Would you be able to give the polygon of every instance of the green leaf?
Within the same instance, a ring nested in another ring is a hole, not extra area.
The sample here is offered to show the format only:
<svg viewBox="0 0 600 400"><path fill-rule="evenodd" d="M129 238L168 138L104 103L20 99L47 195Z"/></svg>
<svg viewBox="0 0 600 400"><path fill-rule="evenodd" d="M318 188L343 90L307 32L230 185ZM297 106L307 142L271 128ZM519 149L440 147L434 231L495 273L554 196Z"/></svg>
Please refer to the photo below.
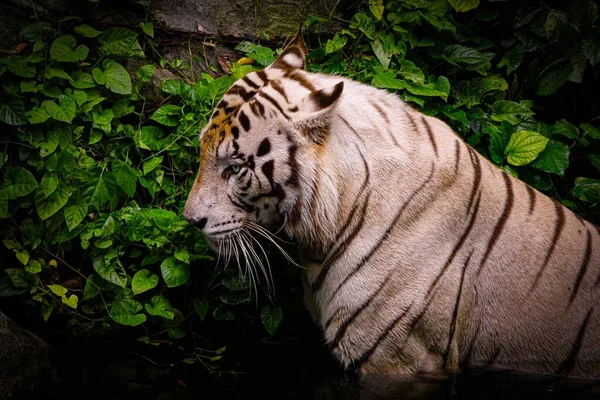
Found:
<svg viewBox="0 0 600 400"><path fill-rule="evenodd" d="M35 196L35 203L37 212L42 221L47 219L62 209L66 205L70 195L70 191L69 186L61 181L55 191L50 195L47 198L42 190L37 190Z"/></svg>
<svg viewBox="0 0 600 400"><path fill-rule="evenodd" d="M370 10L377 20L381 20L383 16L384 9L384 5L383 0L369 0L369 8Z"/></svg>
<svg viewBox="0 0 600 400"><path fill-rule="evenodd" d="M171 105L164 105L155 111L151 117L151 119L163 125L173 127L179 125L179 120L181 116L181 109L179 106Z"/></svg>
<svg viewBox="0 0 600 400"><path fill-rule="evenodd" d="M190 263L190 256L189 251L185 248L180 248L175 250L174 255L176 259L185 263L188 264Z"/></svg>
<svg viewBox="0 0 600 400"><path fill-rule="evenodd" d="M161 165L162 162L164 158L163 156L155 156L143 162L143 174L146 175L150 172L154 170L157 166Z"/></svg>
<svg viewBox="0 0 600 400"><path fill-rule="evenodd" d="M107 281L119 286L125 289L127 282L127 275L123 268L113 262L107 263L101 255L93 260L93 265L94 269L98 275Z"/></svg>
<svg viewBox="0 0 600 400"><path fill-rule="evenodd" d="M384 69L388 69L389 66L391 61L391 55L390 53L385 51L382 43L381 40L377 39L371 42L371 46L377 58L383 67Z"/></svg>
<svg viewBox="0 0 600 400"><path fill-rule="evenodd" d="M113 303L110 310L110 314L113 320L123 325L134 326L138 326L146 321L146 314L135 314L143 309L143 307L141 303L135 300L121 298Z"/></svg>
<svg viewBox="0 0 600 400"><path fill-rule="evenodd" d="M492 67L490 61L495 55L495 53L485 52L480 52L475 49L456 44L457 45L451 45L446 47L442 56L450 63L457 66L464 66L467 71L476 71L485 74L485 72Z"/></svg>
<svg viewBox="0 0 600 400"><path fill-rule="evenodd" d="M21 93L37 93L44 86L41 84L39 84L35 81L31 80L29 81L21 81L20 84Z"/></svg>
<svg viewBox="0 0 600 400"><path fill-rule="evenodd" d="M274 306L265 306L261 311L261 321L263 325L269 333L269 334L273 335L282 320L282 311L280 307Z"/></svg>
<svg viewBox="0 0 600 400"><path fill-rule="evenodd" d="M87 202L83 199L78 199L78 200L66 206L63 211L67 228L71 231L81 223L84 219L87 214L88 208Z"/></svg>
<svg viewBox="0 0 600 400"><path fill-rule="evenodd" d="M0 64L5 64L10 72L18 76L26 78L34 78L36 74L36 70L35 66L29 64L26 59L22 56L8 56L10 57L0 59Z"/></svg>
<svg viewBox="0 0 600 400"><path fill-rule="evenodd" d="M600 180L582 177L577 177L575 180L575 184L573 188L571 193L577 198L591 205L594 205L600 202Z"/></svg>
<svg viewBox="0 0 600 400"><path fill-rule="evenodd" d="M21 268L9 269L4 270L9 276L14 287L17 288L30 288L35 286L37 282L37 278L33 275Z"/></svg>
<svg viewBox="0 0 600 400"><path fill-rule="evenodd" d="M54 192L58 185L59 181L57 177L52 175L46 174L42 177L41 183L41 187L45 197L47 197Z"/></svg>
<svg viewBox="0 0 600 400"><path fill-rule="evenodd" d="M115 61L107 59L103 63L104 73L103 71L104 81L104 85L113 92L119 94L132 94L132 84L130 75L124 67Z"/></svg>
<svg viewBox="0 0 600 400"><path fill-rule="evenodd" d="M20 250L22 247L18 242L11 240L4 239L3 242L4 245L7 249L12 250Z"/></svg>
<svg viewBox="0 0 600 400"><path fill-rule="evenodd" d="M177 214L172 211L167 210L163 209L153 209L150 211L150 215L155 224L164 232L169 232L172 224L175 220L177 218Z"/></svg>
<svg viewBox="0 0 600 400"><path fill-rule="evenodd" d="M480 0L448 0L449 4L458 12L466 12L474 9L478 7L479 5Z"/></svg>
<svg viewBox="0 0 600 400"><path fill-rule="evenodd" d="M151 304L145 304L145 309L150 315L159 316L170 320L174 319L175 314L169 302L165 297L159 295L155 296L151 299Z"/></svg>
<svg viewBox="0 0 600 400"><path fill-rule="evenodd" d="M87 199L89 198L89 203L95 206L98 210L112 198L116 193L117 182L114 176L111 172L105 172L104 174L94 179L90 180L83 196Z"/></svg>
<svg viewBox="0 0 600 400"><path fill-rule="evenodd" d="M25 266L25 270L30 273L35 274L36 274L42 271L42 266L39 261L35 260L29 260L28 264Z"/></svg>
<svg viewBox="0 0 600 400"><path fill-rule="evenodd" d="M542 74L539 80L538 87L535 94L542 96L546 96L554 94L567 80L572 71L572 68L570 64L565 65L561 64L551 69Z"/></svg>
<svg viewBox="0 0 600 400"><path fill-rule="evenodd" d="M507 162L516 166L521 166L531 163L545 148L549 140L549 139L533 131L523 131L525 130L513 133L505 150L507 154Z"/></svg>
<svg viewBox="0 0 600 400"><path fill-rule="evenodd" d="M155 71L156 66L152 64L148 64L143 66L138 69L137 74L138 78L143 82L147 82L150 81Z"/></svg>
<svg viewBox="0 0 600 400"><path fill-rule="evenodd" d="M405 79L413 83L419 84L423 84L425 80L424 73L420 68L416 67L414 63L410 61L406 60L401 60L401 68L399 74Z"/></svg>
<svg viewBox="0 0 600 400"><path fill-rule="evenodd" d="M92 76L88 73L78 71L72 72L72 78L71 85L77 89L87 89L95 87L97 85Z"/></svg>
<svg viewBox="0 0 600 400"><path fill-rule="evenodd" d="M24 102L17 96L12 94L4 93L0 98L0 121L5 123L9 125L22 125L27 124L28 119L25 110Z"/></svg>
<svg viewBox="0 0 600 400"><path fill-rule="evenodd" d="M224 278L222 281L223 286L232 291L241 291L249 288L250 287L248 279L244 275L236 275L228 278Z"/></svg>
<svg viewBox="0 0 600 400"><path fill-rule="evenodd" d="M91 299L97 296L100 292L98 287L99 286L94 283L92 278L93 278L97 275L93 275L89 277L88 278L84 287L83 296L83 300Z"/></svg>
<svg viewBox="0 0 600 400"><path fill-rule="evenodd" d="M137 271L132 280L132 290L134 294L139 294L152 289L158 285L159 277L155 274L146 269Z"/></svg>
<svg viewBox="0 0 600 400"><path fill-rule="evenodd" d="M141 22L140 25L141 28L144 33L149 36L153 38L154 38L154 28L152 23L150 22Z"/></svg>
<svg viewBox="0 0 600 400"><path fill-rule="evenodd" d="M15 253L15 254L17 258L23 265L27 265L27 264L29 260L29 253L24 249L22 249L16 252Z"/></svg>
<svg viewBox="0 0 600 400"><path fill-rule="evenodd" d="M88 25L84 24L74 27L74 31L79 34L85 37L89 38L93 38L99 35L101 32Z"/></svg>
<svg viewBox="0 0 600 400"><path fill-rule="evenodd" d="M99 36L99 41L101 45L101 50L110 55L139 55L143 56L143 53L137 41L137 34L133 31L126 28L117 27L108 29Z"/></svg>
<svg viewBox="0 0 600 400"><path fill-rule="evenodd" d="M81 90L77 90L71 91L71 89L67 89L66 88L65 93L70 97L80 106L87 101L87 93Z"/></svg>
<svg viewBox="0 0 600 400"><path fill-rule="evenodd" d="M173 257L169 257L161 263L161 271L163 278L165 282L168 287L174 287L179 286L186 283L189 279L189 268L186 264L180 263Z"/></svg>
<svg viewBox="0 0 600 400"><path fill-rule="evenodd" d="M5 182L8 184L4 190L9 199L15 199L26 195L34 191L39 186L34 176L27 170L21 167L16 167L14 168L7 168L5 171Z"/></svg>
<svg viewBox="0 0 600 400"><path fill-rule="evenodd" d="M531 117L534 113L527 107L522 104L510 101L504 100L500 100L495 102L492 106L493 116L492 114L492 119L496 121L506 121L513 125L517 125L521 120L521 118L527 118Z"/></svg>
<svg viewBox="0 0 600 400"><path fill-rule="evenodd" d="M45 122L50 116L47 112L44 107L39 107L32 110L26 112L26 115L28 119L31 124L37 124Z"/></svg>
<svg viewBox="0 0 600 400"><path fill-rule="evenodd" d="M209 306L208 302L205 300L194 299L193 304L194 307L202 322L207 314Z"/></svg>
<svg viewBox="0 0 600 400"><path fill-rule="evenodd" d="M45 71L45 75L46 79L50 79L57 78L68 80L71 83L72 79L70 75L62 69L47 67Z"/></svg>
<svg viewBox="0 0 600 400"><path fill-rule="evenodd" d="M77 309L78 303L78 297L74 294L73 294L68 297L66 296L62 296L61 299L63 303L70 307L74 309Z"/></svg>
<svg viewBox="0 0 600 400"><path fill-rule="evenodd" d="M130 166L121 160L115 159L112 164L112 171L115 177L118 184L129 197L134 197L136 189L136 184L138 179L136 171Z"/></svg>
<svg viewBox="0 0 600 400"><path fill-rule="evenodd" d="M48 100L44 101L42 104L46 111L53 119L67 123L71 123L75 115L76 111L76 103L72 98L65 95L60 96L59 106L54 101Z"/></svg>
<svg viewBox="0 0 600 400"><path fill-rule="evenodd" d="M53 285L48 285L48 287L51 291L51 292L60 297L61 297L67 294L68 293L68 289L61 285L51 284Z"/></svg>
<svg viewBox="0 0 600 400"><path fill-rule="evenodd" d="M347 36L341 36L337 34L335 34L333 38L328 40L325 49L326 54L334 53L335 52L340 50L346 45L348 38Z"/></svg>
<svg viewBox="0 0 600 400"><path fill-rule="evenodd" d="M384 74L378 74L373 77L372 81L372 85L380 88L393 89L404 89L406 86L404 82L398 79L396 79L395 74L391 73Z"/></svg>
<svg viewBox="0 0 600 400"><path fill-rule="evenodd" d="M588 123L584 123L580 125L580 128L588 135L592 138L595 139L600 139L600 129L596 128L590 124Z"/></svg>
<svg viewBox="0 0 600 400"><path fill-rule="evenodd" d="M75 38L69 35L65 35L56 39L51 46L50 53L51 58L60 62L76 62L84 60L88 56L89 50L87 46L81 45L74 48L76 44Z"/></svg>
<svg viewBox="0 0 600 400"><path fill-rule="evenodd" d="M545 172L559 174L557 175L563 176L566 169L569 163L569 147L560 141L550 140L543 151L539 155L532 165L534 167Z"/></svg>

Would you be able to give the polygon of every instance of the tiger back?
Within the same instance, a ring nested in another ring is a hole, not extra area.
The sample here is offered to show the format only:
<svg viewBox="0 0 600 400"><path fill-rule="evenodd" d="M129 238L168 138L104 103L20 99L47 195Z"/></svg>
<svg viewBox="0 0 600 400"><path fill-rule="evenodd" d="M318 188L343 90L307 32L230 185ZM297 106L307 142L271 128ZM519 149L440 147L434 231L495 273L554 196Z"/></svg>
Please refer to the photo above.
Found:
<svg viewBox="0 0 600 400"><path fill-rule="evenodd" d="M499 169L476 152L440 120L415 111L393 94L338 76L304 72L306 49L299 34L270 67L239 79L225 95L201 135L201 166L185 205L184 216L205 233L208 243L217 251L230 252L252 241L251 234L267 234L280 228L299 245L299 262L306 270L304 281L306 303L331 349L345 367L354 367L363 373L406 374L444 370L452 372L464 366L478 365L600 379L600 316L596 308L600 278L600 229L551 199Z"/></svg>

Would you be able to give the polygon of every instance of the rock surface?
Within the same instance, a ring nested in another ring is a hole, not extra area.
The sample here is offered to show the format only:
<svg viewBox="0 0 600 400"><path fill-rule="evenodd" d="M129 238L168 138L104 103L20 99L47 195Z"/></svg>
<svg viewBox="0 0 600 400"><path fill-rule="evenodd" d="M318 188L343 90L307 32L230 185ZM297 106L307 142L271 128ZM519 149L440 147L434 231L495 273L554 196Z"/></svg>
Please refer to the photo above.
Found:
<svg viewBox="0 0 600 400"><path fill-rule="evenodd" d="M52 361L50 346L36 335L18 326L0 311L0 400L17 392L41 388L49 384L55 379L56 373Z"/></svg>

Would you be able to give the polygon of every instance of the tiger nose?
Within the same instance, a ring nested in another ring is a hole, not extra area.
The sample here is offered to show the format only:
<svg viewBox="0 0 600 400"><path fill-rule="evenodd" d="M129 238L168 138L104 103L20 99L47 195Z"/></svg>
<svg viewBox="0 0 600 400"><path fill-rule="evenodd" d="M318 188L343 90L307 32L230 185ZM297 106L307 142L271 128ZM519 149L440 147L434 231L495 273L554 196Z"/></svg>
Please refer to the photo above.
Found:
<svg viewBox="0 0 600 400"><path fill-rule="evenodd" d="M190 215L184 211L184 216L189 223L193 225L197 228L201 230L205 227L207 223L207 219L206 217L198 218L191 215Z"/></svg>

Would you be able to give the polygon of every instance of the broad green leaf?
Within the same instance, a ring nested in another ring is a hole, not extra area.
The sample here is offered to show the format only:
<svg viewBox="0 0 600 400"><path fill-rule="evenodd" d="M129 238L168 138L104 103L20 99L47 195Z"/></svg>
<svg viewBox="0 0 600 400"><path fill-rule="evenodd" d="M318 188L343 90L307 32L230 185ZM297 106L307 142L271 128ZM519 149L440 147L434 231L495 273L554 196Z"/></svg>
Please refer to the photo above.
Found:
<svg viewBox="0 0 600 400"><path fill-rule="evenodd" d="M132 280L132 290L134 294L139 294L152 289L158 285L159 277L155 274L146 269L141 270L137 271Z"/></svg>
<svg viewBox="0 0 600 400"><path fill-rule="evenodd" d="M163 278L165 282L168 287L174 287L179 286L186 283L189 279L189 268L186 264L180 263L173 257L169 257L161 263L161 271Z"/></svg>
<svg viewBox="0 0 600 400"><path fill-rule="evenodd" d="M66 206L63 211L67 228L71 231L81 223L84 219L87 214L88 208L87 202L83 199L79 199Z"/></svg>
<svg viewBox="0 0 600 400"><path fill-rule="evenodd" d="M116 27L114 28L110 28L103 32L99 37L99 41L101 45L101 50L110 55L139 55L141 49L137 40L137 34L133 31L129 29L120 27Z"/></svg>
<svg viewBox="0 0 600 400"><path fill-rule="evenodd" d="M162 82L161 90L166 93L173 95L184 95L189 93L191 86L181 80L167 79Z"/></svg>
<svg viewBox="0 0 600 400"><path fill-rule="evenodd" d="M395 74L391 73L387 73L385 74L378 74L373 77L372 82L373 85L380 88L393 89L403 89L407 86L402 80L396 79Z"/></svg>
<svg viewBox="0 0 600 400"><path fill-rule="evenodd" d="M177 217L176 213L172 211L163 209L153 209L150 211L150 215L155 224L164 232L169 232L172 224Z"/></svg>
<svg viewBox="0 0 600 400"><path fill-rule="evenodd" d="M112 164L112 171L115 177L118 184L129 197L134 197L136 189L136 184L138 179L136 171L130 166L121 160L115 159Z"/></svg>
<svg viewBox="0 0 600 400"><path fill-rule="evenodd" d="M563 64L554 67L543 73L539 80L538 86L536 94L541 96L545 96L554 94L567 80L572 71L572 68L570 64L561 65Z"/></svg>
<svg viewBox="0 0 600 400"><path fill-rule="evenodd" d="M549 139L533 131L518 131L513 133L505 150L507 154L507 162L516 166L520 166L528 164L535 160L544 149L549 141Z"/></svg>
<svg viewBox="0 0 600 400"><path fill-rule="evenodd" d="M88 56L89 50L87 46L83 45L77 46L75 49L76 42L75 38L69 35L65 35L56 39L51 46L50 53L51 58L60 62L76 62L84 60Z"/></svg>
<svg viewBox="0 0 600 400"><path fill-rule="evenodd" d="M113 262L107 263L101 255L93 260L93 266L95 271L99 276L107 281L112 283L125 289L127 282L127 275L123 268L119 266Z"/></svg>
<svg viewBox="0 0 600 400"><path fill-rule="evenodd" d="M50 116L44 107L39 107L32 110L26 112L26 113L27 118L31 124L37 124L45 122Z"/></svg>
<svg viewBox="0 0 600 400"><path fill-rule="evenodd" d="M152 23L150 22L141 22L140 25L141 28L144 33L149 36L153 38L154 38L154 28Z"/></svg>
<svg viewBox="0 0 600 400"><path fill-rule="evenodd" d="M71 74L72 78L71 85L77 89L87 89L95 87L97 85L92 76L88 73L76 71Z"/></svg>
<svg viewBox="0 0 600 400"><path fill-rule="evenodd" d="M143 82L149 82L154 74L154 72L156 67L152 64L148 64L143 66L138 69L137 74L138 78Z"/></svg>
<svg viewBox="0 0 600 400"><path fill-rule="evenodd" d="M87 95L85 91L80 90L76 90L72 91L71 89L67 89L66 88L65 93L70 97L80 106L87 101Z"/></svg>
<svg viewBox="0 0 600 400"><path fill-rule="evenodd" d="M83 298L84 300L91 299L97 296L100 292L98 286L94 283L92 278L93 278L97 275L91 275L86 281L86 285L85 283L83 294Z"/></svg>
<svg viewBox="0 0 600 400"><path fill-rule="evenodd" d="M326 54L334 53L335 52L340 50L346 45L348 38L347 36L341 36L337 34L335 34L333 38L328 40L325 49Z"/></svg>
<svg viewBox="0 0 600 400"><path fill-rule="evenodd" d="M39 186L34 176L27 170L21 167L16 167L14 168L7 168L4 174L5 180L7 185L4 190L9 199L15 199L26 195L34 191Z"/></svg>
<svg viewBox="0 0 600 400"><path fill-rule="evenodd" d="M163 156L155 156L143 162L143 174L146 175L150 172L154 170L157 166L161 165L162 162L164 158Z"/></svg>
<svg viewBox="0 0 600 400"><path fill-rule="evenodd" d="M68 289L61 285L51 284L52 285L48 285L48 287L51 291L51 292L60 297L64 296L65 295L68 293Z"/></svg>
<svg viewBox="0 0 600 400"><path fill-rule="evenodd" d="M37 212L40 218L44 221L62 209L66 205L70 195L70 191L69 186L61 181L55 191L47 197L42 190L37 190L35 196L35 203Z"/></svg>
<svg viewBox="0 0 600 400"><path fill-rule="evenodd" d="M35 274L36 274L42 271L42 266L39 261L35 260L29 260L28 264L25 266L25 270L30 273Z"/></svg>
<svg viewBox="0 0 600 400"><path fill-rule="evenodd" d="M133 326L137 326L146 321L146 314L135 314L143 309L143 307L141 303L135 300L122 298L115 301L112 305L110 310L110 314L113 320L123 325Z"/></svg>
<svg viewBox="0 0 600 400"><path fill-rule="evenodd" d="M17 258L21 263L21 264L25 265L29 262L29 258L30 258L29 254L26 249L22 249L16 252L15 253L15 254Z"/></svg>
<svg viewBox="0 0 600 400"><path fill-rule="evenodd" d="M30 274L30 273L21 268L17 268L13 269L9 268L4 270L9 276L14 287L17 288L28 288L33 287L37 284L37 279L34 274Z"/></svg>
<svg viewBox="0 0 600 400"><path fill-rule="evenodd" d="M383 16L384 8L384 4L383 0L369 0L369 8L372 13L376 18L377 20L381 20Z"/></svg>
<svg viewBox="0 0 600 400"><path fill-rule="evenodd" d="M88 25L84 24L74 27L74 31L79 34L85 37L89 38L93 38L99 35L101 32Z"/></svg>
<svg viewBox="0 0 600 400"><path fill-rule="evenodd" d="M414 63L410 61L406 60L401 60L401 68L399 74L405 79L413 83L418 84L423 84L425 80L424 73L420 68L416 67Z"/></svg>
<svg viewBox="0 0 600 400"><path fill-rule="evenodd" d="M12 250L20 250L22 247L18 242L11 240L4 239L3 242L4 245L7 249Z"/></svg>
<svg viewBox="0 0 600 400"><path fill-rule="evenodd" d="M47 67L45 71L45 78L48 79L58 78L68 80L69 82L73 80L72 79L70 75L62 69Z"/></svg>
<svg viewBox="0 0 600 400"><path fill-rule="evenodd" d="M222 281L223 286L230 290L235 291L241 291L249 288L250 286L248 279L243 275L239 274L228 278L224 278Z"/></svg>
<svg viewBox="0 0 600 400"><path fill-rule="evenodd" d="M95 206L98 210L112 198L117 192L117 182L112 172L106 172L102 175L89 181L88 185L84 193L83 197L87 199L89 198L89 203Z"/></svg>
<svg viewBox="0 0 600 400"><path fill-rule="evenodd" d="M164 105L155 111L151 117L151 119L163 125L173 127L179 125L179 120L181 116L181 109L179 106L171 105Z"/></svg>
<svg viewBox="0 0 600 400"><path fill-rule="evenodd" d="M174 255L176 259L185 263L188 264L190 263L190 256L189 251L185 248L179 248L174 251Z"/></svg>
<svg viewBox="0 0 600 400"><path fill-rule="evenodd" d="M0 64L5 64L10 72L18 76L26 78L34 78L36 74L36 69L34 65L30 65L26 59L22 56L11 56L4 58L0 59Z"/></svg>
<svg viewBox="0 0 600 400"><path fill-rule="evenodd" d="M42 84L38 84L36 81L30 80L28 81L21 81L20 84L21 93L37 93L43 86Z"/></svg>
<svg viewBox="0 0 600 400"><path fill-rule="evenodd" d="M479 5L480 0L448 0L449 4L458 12L466 12L474 9L478 7Z"/></svg>
<svg viewBox="0 0 600 400"><path fill-rule="evenodd" d="M78 297L74 294L73 294L69 296L62 296L61 299L63 303L70 307L74 309L77 309L78 303Z"/></svg>
<svg viewBox="0 0 600 400"><path fill-rule="evenodd" d="M208 302L205 300L194 299L193 304L194 307L202 322L207 314L209 306Z"/></svg>
<svg viewBox="0 0 600 400"><path fill-rule="evenodd" d="M159 316L170 320L174 319L175 315L171 306L169 302L165 297L158 295L153 297L150 304L145 304L145 309L150 315Z"/></svg>
<svg viewBox="0 0 600 400"><path fill-rule="evenodd" d="M584 123L580 125L580 128L588 135L594 139L600 139L600 129L597 128L588 123Z"/></svg>
<svg viewBox="0 0 600 400"><path fill-rule="evenodd" d="M260 318L261 316L261 321L263 325L269 333L269 334L273 335L280 323L283 317L281 308L274 306L265 306L261 311Z"/></svg>
<svg viewBox="0 0 600 400"><path fill-rule="evenodd" d="M42 178L41 183L40 185L45 196L46 197L47 197L54 192L58 185L59 181L57 177L53 175L45 174Z"/></svg>
<svg viewBox="0 0 600 400"><path fill-rule="evenodd" d="M76 104L74 100L70 97L64 95L60 97L58 106L54 101L48 100L44 101L42 104L46 111L53 119L67 123L71 123L75 115L76 111Z"/></svg>
<svg viewBox="0 0 600 400"><path fill-rule="evenodd" d="M119 94L132 94L132 84L130 75L124 67L115 61L107 59L103 63L104 86L113 92Z"/></svg>
<svg viewBox="0 0 600 400"><path fill-rule="evenodd" d="M129 104L129 99L119 99L111 108L111 109L115 118L119 118L128 115L134 111L134 106Z"/></svg>
<svg viewBox="0 0 600 400"><path fill-rule="evenodd" d="M572 194L577 198L591 205L594 205L600 202L600 180L582 177L577 177L575 180L575 184L572 190Z"/></svg>
<svg viewBox="0 0 600 400"><path fill-rule="evenodd" d="M569 164L569 147L560 141L550 140L543 151L539 155L536 160L532 164L532 166L540 170L550 173L554 173L562 176Z"/></svg>
<svg viewBox="0 0 600 400"><path fill-rule="evenodd" d="M485 71L491 68L490 60L495 56L495 53L485 52L480 52L475 49L456 44L445 47L443 58L453 65L462 66L469 71L477 71L485 75Z"/></svg>
<svg viewBox="0 0 600 400"><path fill-rule="evenodd" d="M0 122L3 122L9 125L22 125L27 124L28 119L25 110L24 102L18 96L10 94L5 94L0 97Z"/></svg>
<svg viewBox="0 0 600 400"><path fill-rule="evenodd" d="M513 125L517 125L523 119L531 117L534 113L527 107L520 103L504 100L500 100L495 102L492 106L492 119L496 121L506 121Z"/></svg>
<svg viewBox="0 0 600 400"><path fill-rule="evenodd" d="M389 66L391 61L391 54L385 51L382 43L380 39L377 39L371 42L371 46L377 58L383 67L384 69L388 69Z"/></svg>

